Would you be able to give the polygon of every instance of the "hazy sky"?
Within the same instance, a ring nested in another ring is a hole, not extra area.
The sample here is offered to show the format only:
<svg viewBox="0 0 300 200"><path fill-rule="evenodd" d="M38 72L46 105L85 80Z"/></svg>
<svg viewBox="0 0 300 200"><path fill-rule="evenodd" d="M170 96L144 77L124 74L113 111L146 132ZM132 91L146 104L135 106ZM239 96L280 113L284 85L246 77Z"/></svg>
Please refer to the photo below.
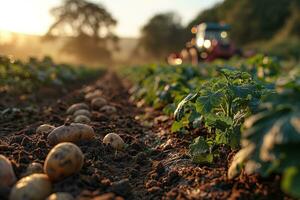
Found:
<svg viewBox="0 0 300 200"><path fill-rule="evenodd" d="M133 37L138 36L140 29L154 14L167 11L175 11L182 17L183 23L186 23L198 14L202 10L222 0L94 0L92 1L102 3L112 14L118 21L118 25L115 32L120 36L125 37ZM33 34L44 34L53 20L49 13L49 9L60 4L63 0L0 0L0 30L4 30L18 32Z"/></svg>

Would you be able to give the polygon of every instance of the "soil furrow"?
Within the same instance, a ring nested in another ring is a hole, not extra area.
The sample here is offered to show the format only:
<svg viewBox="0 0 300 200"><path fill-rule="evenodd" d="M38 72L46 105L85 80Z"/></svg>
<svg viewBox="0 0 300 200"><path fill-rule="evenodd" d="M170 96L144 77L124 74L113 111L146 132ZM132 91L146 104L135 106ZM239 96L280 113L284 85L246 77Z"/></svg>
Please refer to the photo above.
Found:
<svg viewBox="0 0 300 200"><path fill-rule="evenodd" d="M170 127L172 123L172 119L162 116L160 112L149 108L137 108L129 99L128 90L116 74L109 72L93 84L84 87L60 99L53 105L48 107L41 112L34 123L30 123L21 130L4 136L0 141L0 153L5 155L13 162L13 166L18 178L22 177L28 165L32 162L38 162L43 164L48 152L52 148L46 141L47 135L37 135L34 130L41 124L47 123L57 126L64 124L67 120L66 109L73 103L83 102L87 91L101 90L104 98L108 100L109 104L115 106L118 111L114 114L103 113L97 110L92 110L91 124L97 135L96 139L91 142L82 142L77 144L82 150L85 156L84 165L80 173L54 184L54 192L62 191L70 193L78 199L171 199L258 199L265 199L269 198L278 199L284 198L283 194L278 192L279 188L277 176L267 179L262 179L255 176L243 176L233 181L228 181L226 177L227 165L232 156L229 150L225 148L221 158L212 166L200 166L192 163L188 155L188 146L194 134L200 134L206 130L198 130L189 135L169 133ZM109 132L115 132L121 136L127 145L126 150L117 152L109 146L103 144L102 139ZM2 189L0 193L0 199L7 199L10 189ZM10 128L14 123L5 122Z"/></svg>

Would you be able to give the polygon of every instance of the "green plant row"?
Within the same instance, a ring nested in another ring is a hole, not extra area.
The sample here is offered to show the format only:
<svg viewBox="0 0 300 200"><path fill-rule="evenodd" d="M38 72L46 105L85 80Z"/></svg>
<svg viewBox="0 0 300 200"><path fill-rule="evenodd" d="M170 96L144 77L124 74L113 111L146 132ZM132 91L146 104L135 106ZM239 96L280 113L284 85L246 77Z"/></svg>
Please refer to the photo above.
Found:
<svg viewBox="0 0 300 200"><path fill-rule="evenodd" d="M140 103L145 104L161 109L166 114L174 117L172 132L182 132L187 133L192 130L204 126L209 134L200 135L191 142L189 154L195 163L212 163L219 155L218 150L222 145L232 149L241 149L236 155L228 173L229 178L233 178L239 174L241 169L245 168L248 173L257 172L264 176L273 173L283 173L282 189L295 197L300 197L299 170L300 157L295 156L300 152L298 140L300 136L299 97L299 66L295 67L288 78L282 79L282 77L288 70L282 66L277 59L261 55L245 60L231 60L227 62L216 62L203 65L199 67L185 66L172 66L154 65L134 67L127 70L126 75L135 85L131 90L132 98ZM286 82L281 87L282 93L278 91L279 82ZM266 157L261 158L262 154Z"/></svg>
<svg viewBox="0 0 300 200"><path fill-rule="evenodd" d="M40 61L34 58L30 58L28 62L23 62L19 60L15 60L9 57L4 56L0 56L0 87L10 91L31 92L38 88L42 86L48 86L50 85L59 86L76 80L83 79L99 74L99 70L92 69L81 66L76 67L71 65L63 64L54 64L50 57L46 57Z"/></svg>

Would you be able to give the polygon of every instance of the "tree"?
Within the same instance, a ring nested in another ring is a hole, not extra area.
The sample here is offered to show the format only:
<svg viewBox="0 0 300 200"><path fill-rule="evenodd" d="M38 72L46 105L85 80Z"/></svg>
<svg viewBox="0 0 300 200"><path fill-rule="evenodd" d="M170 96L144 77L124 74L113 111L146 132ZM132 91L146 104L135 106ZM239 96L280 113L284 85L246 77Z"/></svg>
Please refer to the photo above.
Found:
<svg viewBox="0 0 300 200"><path fill-rule="evenodd" d="M117 41L117 37L113 33L113 29L117 23L110 13L100 4L91 3L84 0L64 0L64 2L61 6L54 8L49 12L55 17L55 21L50 27L46 35L47 40L59 37L67 37L67 40L61 50L66 53L74 55L79 61L87 63L95 63L101 61L105 63L109 62L111 59L111 54L108 46L111 44L115 45Z"/></svg>
<svg viewBox="0 0 300 200"><path fill-rule="evenodd" d="M178 51L183 48L186 41L185 36L185 30L181 23L181 18L174 13L161 13L163 14L158 14L152 17L146 25L142 28L141 32L141 36L139 40L139 46L138 44L139 49L145 51L147 55L153 58L160 59L164 59L170 52Z"/></svg>

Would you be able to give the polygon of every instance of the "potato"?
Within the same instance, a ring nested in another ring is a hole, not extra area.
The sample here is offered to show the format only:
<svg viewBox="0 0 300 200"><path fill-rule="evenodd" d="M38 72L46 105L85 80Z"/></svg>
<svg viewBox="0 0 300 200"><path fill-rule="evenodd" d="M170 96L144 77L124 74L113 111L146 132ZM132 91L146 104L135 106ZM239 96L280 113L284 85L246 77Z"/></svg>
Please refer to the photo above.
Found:
<svg viewBox="0 0 300 200"><path fill-rule="evenodd" d="M43 124L41 125L36 129L36 133L39 134L43 134L50 133L54 128L55 130L55 127L51 125L47 124Z"/></svg>
<svg viewBox="0 0 300 200"><path fill-rule="evenodd" d="M87 123L91 122L90 118L84 115L79 115L75 117L74 122L78 123L89 124Z"/></svg>
<svg viewBox="0 0 300 200"><path fill-rule="evenodd" d="M28 176L29 175L36 173L43 173L43 168L42 164L36 162L32 162L34 163L29 164L24 175Z"/></svg>
<svg viewBox="0 0 300 200"><path fill-rule="evenodd" d="M73 117L74 115L75 117L79 115L83 115L90 118L91 116L91 114L89 110L81 109L79 111L78 109L75 113L74 111Z"/></svg>
<svg viewBox="0 0 300 200"><path fill-rule="evenodd" d="M33 174L31 175L20 179L12 189L10 196L10 200L43 200L48 197L51 193L52 189L52 186L50 181L47 175L43 174Z"/></svg>
<svg viewBox="0 0 300 200"><path fill-rule="evenodd" d="M83 109L84 109L88 110L89 108L89 106L87 104L83 103L77 103L75 104L74 104L68 108L66 112L71 115L78 110Z"/></svg>
<svg viewBox="0 0 300 200"><path fill-rule="evenodd" d="M48 135L47 139L50 145L55 145L62 142L76 142L84 140L92 140L95 136L95 134L93 128L88 125L79 123L72 123L69 125L63 125L56 128Z"/></svg>
<svg viewBox="0 0 300 200"><path fill-rule="evenodd" d="M49 153L46 158L44 166L44 171L48 176L50 180L55 181L59 181L80 171L83 165L84 157L84 156L80 148L74 144L73 143L65 142L66 143L61 143L55 146Z"/></svg>
<svg viewBox="0 0 300 200"><path fill-rule="evenodd" d="M94 87L92 86L87 86L82 90L84 93L88 93L93 91L94 89Z"/></svg>
<svg viewBox="0 0 300 200"><path fill-rule="evenodd" d="M93 99L92 98L91 104L92 108L97 109L101 108L106 105L107 105L107 101L103 98L102 97L98 97Z"/></svg>
<svg viewBox="0 0 300 200"><path fill-rule="evenodd" d="M16 181L17 180L11 163L5 156L1 155L0 156L0 188L3 187L8 187L14 184Z"/></svg>
<svg viewBox="0 0 300 200"><path fill-rule="evenodd" d="M64 192L57 192L59 193L54 193L49 196L46 200L74 200L73 196L71 194Z"/></svg>
<svg viewBox="0 0 300 200"><path fill-rule="evenodd" d="M108 114L112 114L116 112L117 111L115 107L114 106L107 105L103 106L100 110L102 112L104 112Z"/></svg>
<svg viewBox="0 0 300 200"><path fill-rule="evenodd" d="M95 98L100 97L102 97L102 91L98 90L93 91L95 92L91 92L85 95L85 100L90 101Z"/></svg>
<svg viewBox="0 0 300 200"><path fill-rule="evenodd" d="M123 140L120 136L115 133L111 133L107 134L103 139L103 143L105 144L108 144L114 148L114 149L121 150L125 147L125 144Z"/></svg>

